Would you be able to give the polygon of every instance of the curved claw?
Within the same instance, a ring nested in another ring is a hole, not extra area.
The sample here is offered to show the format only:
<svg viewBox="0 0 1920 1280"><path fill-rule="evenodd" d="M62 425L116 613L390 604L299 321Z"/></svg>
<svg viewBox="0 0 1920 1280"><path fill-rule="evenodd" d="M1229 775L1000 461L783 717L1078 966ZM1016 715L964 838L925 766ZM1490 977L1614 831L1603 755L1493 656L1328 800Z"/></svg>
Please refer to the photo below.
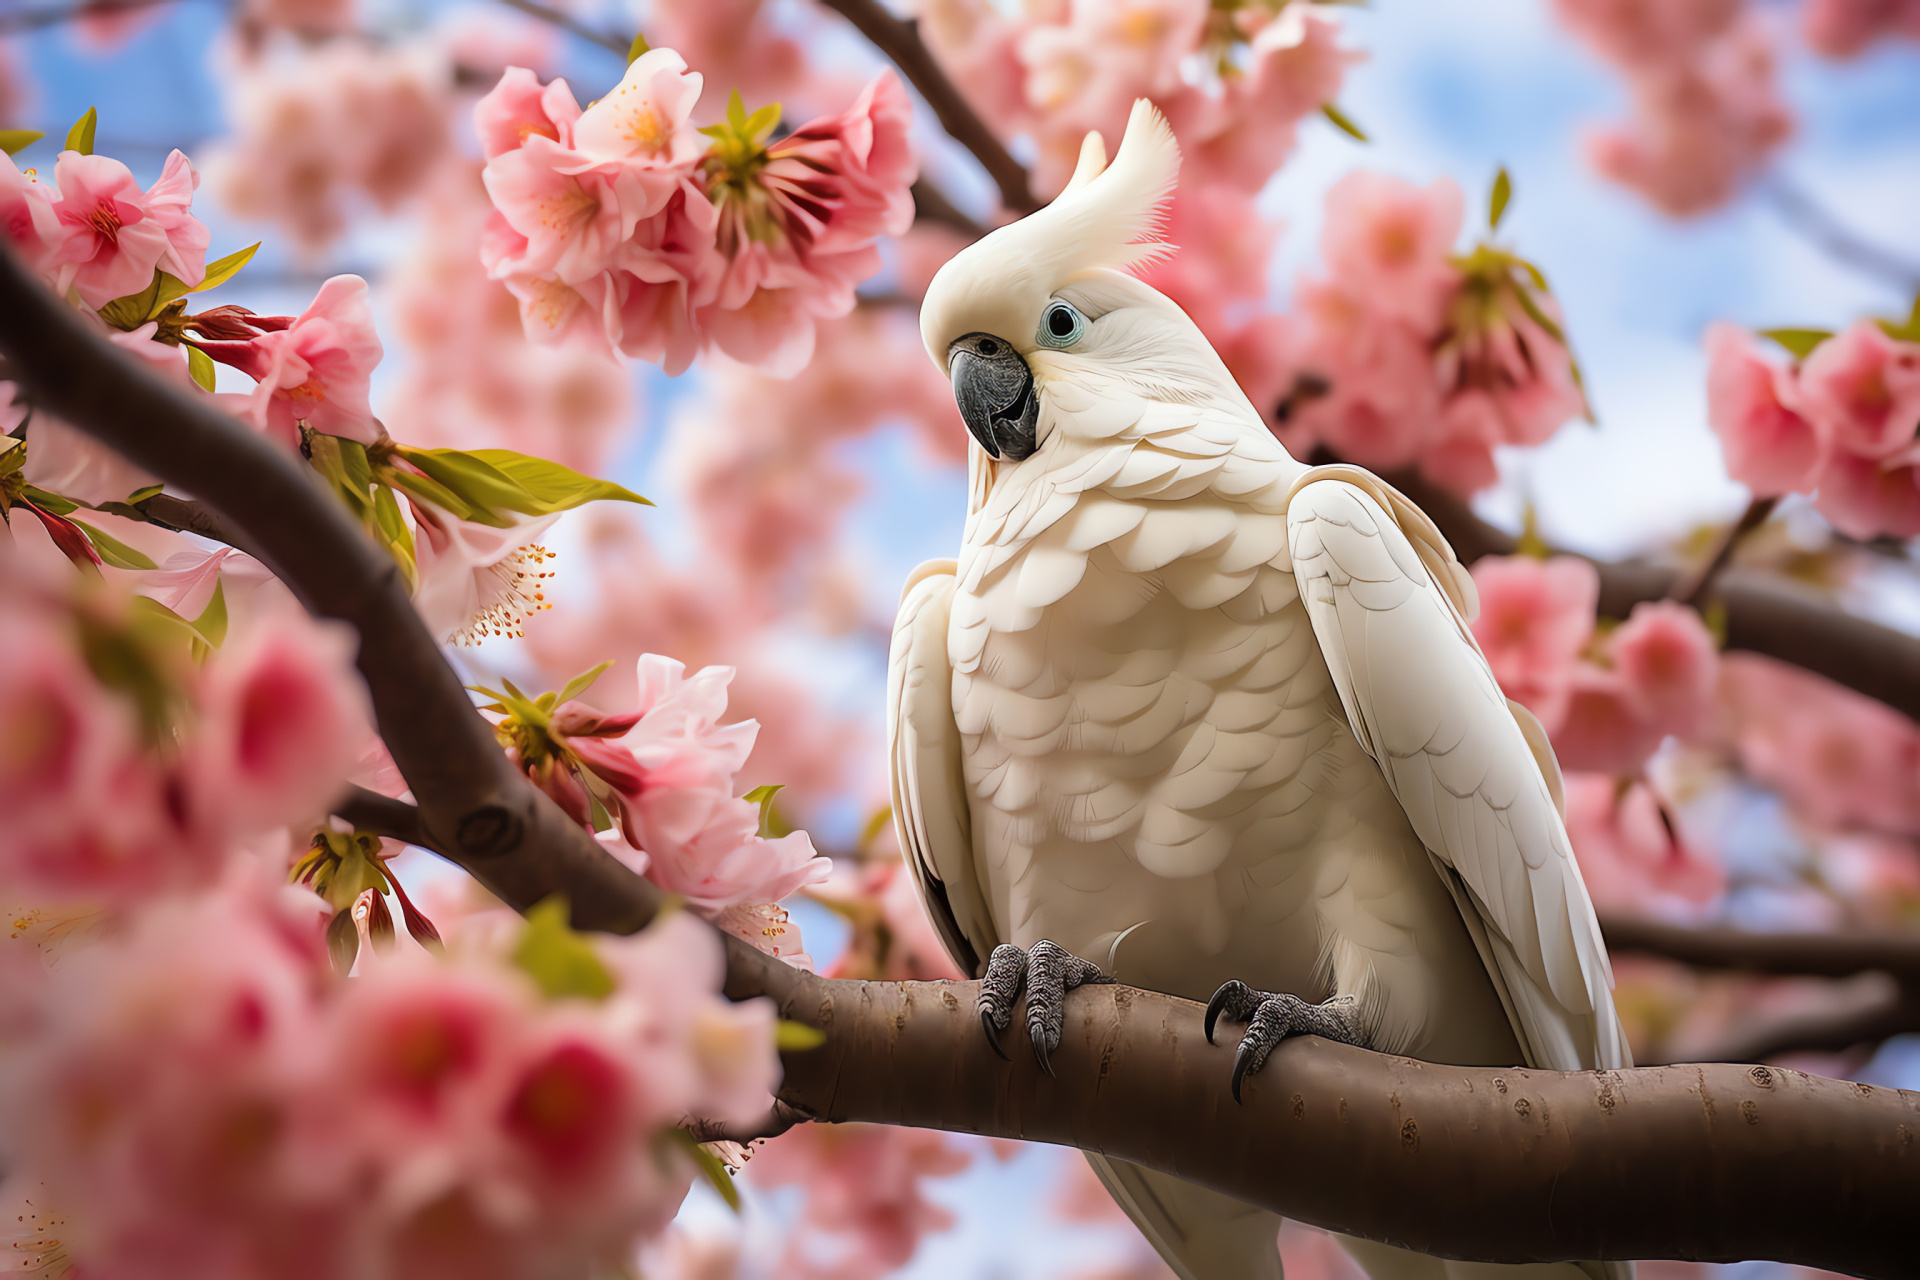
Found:
<svg viewBox="0 0 1920 1280"><path fill-rule="evenodd" d="M1050 1064L1049 1053L1046 1043L1044 1034L1033 1035L1031 1040L1036 1060L1040 1068L1051 1078L1057 1078Z"/></svg>
<svg viewBox="0 0 1920 1280"><path fill-rule="evenodd" d="M980 1013L981 1022L987 1041L994 1052L1004 1061L1011 1061L1002 1045L999 1037L1000 1033L995 1025L990 1011L983 1009Z"/></svg>
<svg viewBox="0 0 1920 1280"><path fill-rule="evenodd" d="M1242 1040L1237 1050L1230 1083L1231 1094L1237 1105L1242 1102L1242 1083L1249 1070L1251 1056L1251 1040Z"/></svg>
<svg viewBox="0 0 1920 1280"><path fill-rule="evenodd" d="M1227 983L1218 988L1207 1004L1204 1022L1204 1031L1207 1042L1211 1045L1215 1043L1214 1034L1217 1021L1227 1002L1233 983Z"/></svg>

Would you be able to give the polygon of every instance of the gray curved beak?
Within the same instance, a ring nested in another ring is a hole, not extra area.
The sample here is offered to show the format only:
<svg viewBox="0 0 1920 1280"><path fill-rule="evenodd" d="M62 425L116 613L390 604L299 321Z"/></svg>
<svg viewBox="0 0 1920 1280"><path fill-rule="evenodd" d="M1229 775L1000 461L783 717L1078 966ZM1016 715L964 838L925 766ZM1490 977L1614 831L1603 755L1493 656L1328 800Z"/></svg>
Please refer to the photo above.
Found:
<svg viewBox="0 0 1920 1280"><path fill-rule="evenodd" d="M1018 352L1003 340L988 334L971 334L957 340L950 349L949 372L957 403L968 430L990 456L1018 462L1032 455L1037 449L1038 400L1030 369Z"/></svg>

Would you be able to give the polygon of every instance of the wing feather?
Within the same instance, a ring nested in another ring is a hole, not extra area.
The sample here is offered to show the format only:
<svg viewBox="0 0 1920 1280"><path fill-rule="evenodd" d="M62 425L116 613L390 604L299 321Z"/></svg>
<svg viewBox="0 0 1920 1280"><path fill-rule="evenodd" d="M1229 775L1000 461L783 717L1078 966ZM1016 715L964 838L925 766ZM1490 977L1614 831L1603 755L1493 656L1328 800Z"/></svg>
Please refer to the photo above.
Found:
<svg viewBox="0 0 1920 1280"><path fill-rule="evenodd" d="M1598 925L1556 805L1557 770L1535 756L1542 747L1513 714L1459 614L1473 599L1451 571L1459 565L1425 522L1410 539L1397 504L1348 477L1315 473L1293 492L1287 512L1290 555L1315 632L1356 735L1376 762L1457 900L1532 1064L1564 1070L1626 1067L1632 1061L1611 1000L1611 975Z"/></svg>
<svg viewBox="0 0 1920 1280"><path fill-rule="evenodd" d="M962 972L978 975L997 940L973 860L970 818L962 772L961 741L952 703L952 671L948 651L950 611L956 583L954 561L924 564L910 579L895 625L890 654L888 696L889 753L894 820L902 852L937 934Z"/></svg>

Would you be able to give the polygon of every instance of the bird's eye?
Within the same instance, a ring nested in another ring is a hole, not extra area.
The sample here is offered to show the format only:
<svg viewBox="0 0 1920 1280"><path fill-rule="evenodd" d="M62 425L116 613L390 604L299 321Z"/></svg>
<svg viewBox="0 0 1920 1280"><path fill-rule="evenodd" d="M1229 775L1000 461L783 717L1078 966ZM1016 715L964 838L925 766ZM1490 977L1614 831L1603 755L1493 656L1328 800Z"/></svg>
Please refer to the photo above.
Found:
<svg viewBox="0 0 1920 1280"><path fill-rule="evenodd" d="M1083 336L1086 326L1086 318L1070 304L1062 301L1055 301L1048 306L1043 314L1037 336L1038 343L1043 346L1057 349L1071 346Z"/></svg>

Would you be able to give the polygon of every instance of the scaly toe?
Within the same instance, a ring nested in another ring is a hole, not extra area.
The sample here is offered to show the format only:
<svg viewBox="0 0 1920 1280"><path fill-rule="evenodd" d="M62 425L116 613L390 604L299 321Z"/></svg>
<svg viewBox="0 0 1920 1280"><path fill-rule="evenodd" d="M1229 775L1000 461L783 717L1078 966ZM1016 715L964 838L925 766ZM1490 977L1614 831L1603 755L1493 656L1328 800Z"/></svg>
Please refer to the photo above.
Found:
<svg viewBox="0 0 1920 1280"><path fill-rule="evenodd" d="M994 1053L1004 1061L1011 1061L1000 1040L1000 1030L995 1024L991 1009L981 1008L980 1013L981 1023L986 1040Z"/></svg>

